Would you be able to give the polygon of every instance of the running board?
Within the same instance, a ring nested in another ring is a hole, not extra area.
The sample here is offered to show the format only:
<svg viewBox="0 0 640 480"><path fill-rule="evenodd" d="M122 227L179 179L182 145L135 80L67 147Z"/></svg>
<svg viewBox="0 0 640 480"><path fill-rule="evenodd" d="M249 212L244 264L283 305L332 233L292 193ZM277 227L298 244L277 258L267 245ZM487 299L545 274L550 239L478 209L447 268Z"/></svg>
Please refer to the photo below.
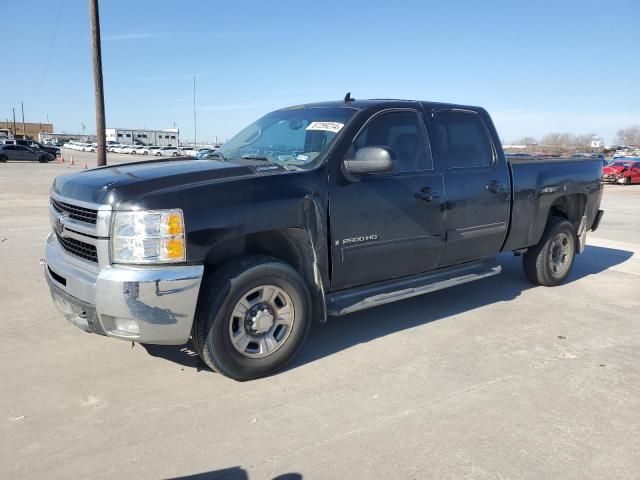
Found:
<svg viewBox="0 0 640 480"><path fill-rule="evenodd" d="M328 294L326 298L327 314L333 316L338 316L432 292L496 275L501 272L501 267L495 258L491 258L467 263L426 273L351 289Z"/></svg>

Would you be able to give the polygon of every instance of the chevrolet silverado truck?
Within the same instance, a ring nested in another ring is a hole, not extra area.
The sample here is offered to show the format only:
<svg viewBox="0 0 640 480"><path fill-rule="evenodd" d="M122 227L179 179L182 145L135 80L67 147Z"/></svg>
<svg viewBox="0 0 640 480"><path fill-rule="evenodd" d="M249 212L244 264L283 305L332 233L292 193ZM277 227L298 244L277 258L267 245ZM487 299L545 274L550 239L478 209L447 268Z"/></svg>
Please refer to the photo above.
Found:
<svg viewBox="0 0 640 480"><path fill-rule="evenodd" d="M190 341L208 367L238 381L266 376L282 368L300 349L314 319L319 321L499 274L498 252L522 254L526 277L538 285L558 286L570 272L576 254L582 252L588 230L596 230L603 212L599 208L603 189L601 160L506 158L489 113L478 107L405 100L354 100L347 95L346 100L289 107L265 115L228 141L210 159L165 159L109 166L57 177L51 187L49 209L53 232L47 237L45 274L55 304L68 320L83 330L119 339L151 344L184 344Z"/></svg>

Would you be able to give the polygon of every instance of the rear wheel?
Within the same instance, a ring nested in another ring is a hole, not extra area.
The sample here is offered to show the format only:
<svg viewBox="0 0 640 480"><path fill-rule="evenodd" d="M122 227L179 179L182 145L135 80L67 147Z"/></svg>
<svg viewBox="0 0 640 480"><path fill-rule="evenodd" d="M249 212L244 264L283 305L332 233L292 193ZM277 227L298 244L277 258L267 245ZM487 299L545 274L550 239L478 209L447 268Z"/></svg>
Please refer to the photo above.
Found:
<svg viewBox="0 0 640 480"><path fill-rule="evenodd" d="M173 155L173 157L177 157L178 156L178 152L174 152Z"/></svg>
<svg viewBox="0 0 640 480"><path fill-rule="evenodd" d="M552 216L539 243L527 251L523 256L523 263L525 274L531 282L545 286L555 286L561 283L569 274L574 262L577 242L574 225L566 219Z"/></svg>
<svg viewBox="0 0 640 480"><path fill-rule="evenodd" d="M0 163L6 163L8 161L8 157L5 155L0 155Z"/></svg>
<svg viewBox="0 0 640 480"><path fill-rule="evenodd" d="M232 261L211 274L203 283L192 335L195 347L204 362L211 368L231 378L242 381L270 375L283 367L298 352L309 330L311 314L311 303L308 288L298 273L289 265L272 257L252 256Z"/></svg>
<svg viewBox="0 0 640 480"><path fill-rule="evenodd" d="M623 183L625 185L630 185L631 183L631 177L629 176L627 177L625 177L625 179Z"/></svg>
<svg viewBox="0 0 640 480"><path fill-rule="evenodd" d="M38 160L40 164L41 163L48 163L49 159L47 156L43 155L41 156L40 156Z"/></svg>

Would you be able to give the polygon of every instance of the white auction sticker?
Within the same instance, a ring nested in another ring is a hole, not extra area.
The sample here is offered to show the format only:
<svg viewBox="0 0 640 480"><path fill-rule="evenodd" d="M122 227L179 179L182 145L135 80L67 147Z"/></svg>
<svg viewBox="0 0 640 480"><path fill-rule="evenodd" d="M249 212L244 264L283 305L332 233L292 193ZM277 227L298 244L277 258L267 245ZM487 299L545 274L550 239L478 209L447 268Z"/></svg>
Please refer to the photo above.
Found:
<svg viewBox="0 0 640 480"><path fill-rule="evenodd" d="M337 133L343 128L344 124L337 122L311 122L306 128L306 130L314 130L327 131Z"/></svg>

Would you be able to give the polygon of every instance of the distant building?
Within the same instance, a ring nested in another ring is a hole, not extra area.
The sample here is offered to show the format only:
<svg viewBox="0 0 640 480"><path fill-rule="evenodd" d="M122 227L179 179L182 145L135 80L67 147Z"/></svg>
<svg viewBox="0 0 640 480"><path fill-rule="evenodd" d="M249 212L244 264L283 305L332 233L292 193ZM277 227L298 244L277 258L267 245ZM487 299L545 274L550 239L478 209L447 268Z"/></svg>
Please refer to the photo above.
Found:
<svg viewBox="0 0 640 480"><path fill-rule="evenodd" d="M147 145L170 146L179 146L179 129L152 130L142 129L112 128L106 128L106 139L107 143L115 143L131 145Z"/></svg>
<svg viewBox="0 0 640 480"><path fill-rule="evenodd" d="M23 123L18 121L15 122L15 130L13 121L0 121L0 130L9 130L15 138L38 139L40 133L53 133L53 124L49 123L24 123L24 130L23 127Z"/></svg>

